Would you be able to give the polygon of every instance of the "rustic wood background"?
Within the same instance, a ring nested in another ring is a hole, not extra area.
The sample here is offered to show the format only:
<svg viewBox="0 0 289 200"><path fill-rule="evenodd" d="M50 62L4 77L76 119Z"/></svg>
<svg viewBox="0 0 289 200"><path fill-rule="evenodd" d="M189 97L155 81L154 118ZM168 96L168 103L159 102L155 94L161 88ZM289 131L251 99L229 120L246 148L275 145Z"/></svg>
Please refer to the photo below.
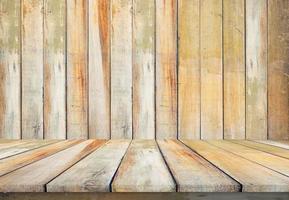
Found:
<svg viewBox="0 0 289 200"><path fill-rule="evenodd" d="M289 0L283 0L50 0L0 0L0 138L37 138L146 138L219 139L289 139Z"/></svg>

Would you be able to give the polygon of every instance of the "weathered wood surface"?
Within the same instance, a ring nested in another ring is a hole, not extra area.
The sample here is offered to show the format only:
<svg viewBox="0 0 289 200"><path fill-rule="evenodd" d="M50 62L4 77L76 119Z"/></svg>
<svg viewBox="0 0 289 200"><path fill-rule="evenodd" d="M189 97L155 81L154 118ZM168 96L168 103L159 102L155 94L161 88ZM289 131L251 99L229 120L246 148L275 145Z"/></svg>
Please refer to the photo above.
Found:
<svg viewBox="0 0 289 200"><path fill-rule="evenodd" d="M157 140L161 151L177 183L178 192L236 192L241 190L241 186L236 182L228 176L215 167L207 161L185 146L180 142L176 140Z"/></svg>
<svg viewBox="0 0 289 200"><path fill-rule="evenodd" d="M133 138L140 139L155 139L155 58L155 0L133 0L133 42L132 46L133 50L132 54L133 58L133 127Z"/></svg>
<svg viewBox="0 0 289 200"><path fill-rule="evenodd" d="M237 181L242 184L242 191L245 192L280 192L289 192L289 178L279 173L262 166L256 163L219 148L208 143L204 141L183 140L183 142L200 155L209 161L224 172Z"/></svg>
<svg viewBox="0 0 289 200"><path fill-rule="evenodd" d="M266 144L282 148L287 149L289 149L289 141L284 141L280 140L276 141L270 140L265 140L259 141L261 140L255 140L255 142Z"/></svg>
<svg viewBox="0 0 289 200"><path fill-rule="evenodd" d="M128 140L114 140L110 141L100 148L78 163L48 184L47 185L47 191L50 192L106 192L110 191L110 184L115 173L129 145L130 141Z"/></svg>
<svg viewBox="0 0 289 200"><path fill-rule="evenodd" d="M28 140L16 140L8 142L9 141L5 142L2 142L2 139L0 142L0 150L3 149L19 145L20 144L26 143Z"/></svg>
<svg viewBox="0 0 289 200"><path fill-rule="evenodd" d="M176 191L176 187L173 179L166 165L158 148L157 143L153 140L133 140L129 147L125 156L118 170L112 183L112 191L115 192L172 192Z"/></svg>
<svg viewBox="0 0 289 200"><path fill-rule="evenodd" d="M111 6L110 1L104 0L89 0L89 70L89 138L103 138L110 139L110 21L110 8Z"/></svg>
<svg viewBox="0 0 289 200"><path fill-rule="evenodd" d="M200 97L201 93L200 88L201 69L200 64L200 10L199 12L200 4L200 0L179 0L178 3L178 35L179 39L178 50L178 110L178 132L179 138L188 139L200 139L200 102Z"/></svg>

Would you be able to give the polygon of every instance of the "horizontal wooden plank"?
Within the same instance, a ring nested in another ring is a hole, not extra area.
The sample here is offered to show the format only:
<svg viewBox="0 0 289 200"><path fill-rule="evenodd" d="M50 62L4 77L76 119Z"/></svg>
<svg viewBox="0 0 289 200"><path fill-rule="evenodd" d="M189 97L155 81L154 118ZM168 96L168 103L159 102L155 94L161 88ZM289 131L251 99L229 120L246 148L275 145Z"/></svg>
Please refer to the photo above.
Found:
<svg viewBox="0 0 289 200"><path fill-rule="evenodd" d="M241 190L241 186L236 182L225 174L219 170L207 161L176 140L159 140L158 143L165 159L177 183L179 192L236 192Z"/></svg>
<svg viewBox="0 0 289 200"><path fill-rule="evenodd" d="M24 140L13 140L9 141L0 141L0 150L3 149L8 148L19 145L20 144L26 143L28 141Z"/></svg>
<svg viewBox="0 0 289 200"><path fill-rule="evenodd" d="M130 142L129 140L111 140L102 147L62 174L51 182L46 186L48 192L108 192L110 189L110 183L121 161Z"/></svg>
<svg viewBox="0 0 289 200"><path fill-rule="evenodd" d="M265 144L268 144L274 146L276 146L282 148L289 149L289 141L283 141L279 140L281 141L266 140L261 141L257 140L254 141Z"/></svg>
<svg viewBox="0 0 289 200"><path fill-rule="evenodd" d="M118 170L112 184L112 191L115 192L172 192L176 191L176 187L173 179L163 159L156 143L154 140L133 140Z"/></svg>

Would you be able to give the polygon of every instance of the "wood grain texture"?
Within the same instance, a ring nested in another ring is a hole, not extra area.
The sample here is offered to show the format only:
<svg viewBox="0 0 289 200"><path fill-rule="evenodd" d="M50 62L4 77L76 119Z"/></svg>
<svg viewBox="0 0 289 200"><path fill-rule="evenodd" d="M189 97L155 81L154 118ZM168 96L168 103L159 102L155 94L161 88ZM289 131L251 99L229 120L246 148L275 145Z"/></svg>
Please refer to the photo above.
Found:
<svg viewBox="0 0 289 200"><path fill-rule="evenodd" d="M111 32L112 36L111 41L111 139L117 139L121 138L124 139L132 139L132 0L111 0L112 5L112 17Z"/></svg>
<svg viewBox="0 0 289 200"><path fill-rule="evenodd" d="M110 1L104 0L89 0L89 138L95 138L110 139Z"/></svg>
<svg viewBox="0 0 289 200"><path fill-rule="evenodd" d="M289 139L289 22L289 6L288 1L284 0L269 0L268 3L268 135L269 139Z"/></svg>
<svg viewBox="0 0 289 200"><path fill-rule="evenodd" d="M289 141L278 141L280 140L276 141L270 140L265 140L259 141L261 140L255 140L255 142L266 144L282 148L287 149L289 149Z"/></svg>
<svg viewBox="0 0 289 200"><path fill-rule="evenodd" d="M223 34L224 70L223 74L224 84L224 131L224 139L245 139L245 0L223 0Z"/></svg>
<svg viewBox="0 0 289 200"><path fill-rule="evenodd" d="M289 187L288 186L289 182L289 178L278 173L246 159L224 150L210 144L204 141L183 140L183 142L200 155L209 161L224 172L237 181L242 184L242 192L266 192L289 191Z"/></svg>
<svg viewBox="0 0 289 200"><path fill-rule="evenodd" d="M172 192L176 191L176 187L173 179L166 165L158 148L157 143L153 140L133 140L129 147L127 152L115 176L111 186L113 192Z"/></svg>
<svg viewBox="0 0 289 200"><path fill-rule="evenodd" d="M0 192L44 192L46 184L61 173L69 168L84 157L92 152L105 142L102 140L88 140L58 153L41 160L19 169L1 177L0 178Z"/></svg>
<svg viewBox="0 0 289 200"><path fill-rule="evenodd" d="M188 139L200 139L200 97L201 93L200 88L200 75L201 77L200 59L200 0L179 0L178 3L178 35L179 39L178 54L178 120L178 130L179 138Z"/></svg>
<svg viewBox="0 0 289 200"><path fill-rule="evenodd" d="M22 10L22 33L21 31L22 39L22 84L22 139L42 139L43 137L43 1L35 0L22 0L21 8Z"/></svg>
<svg viewBox="0 0 289 200"><path fill-rule="evenodd" d="M2 142L1 140L0 145L0 150L8 148L19 145L20 144L26 143L29 141L27 140L14 140L16 141L6 142Z"/></svg>
<svg viewBox="0 0 289 200"><path fill-rule="evenodd" d="M178 187L178 192L236 192L240 191L241 187L238 183L216 168L211 164L207 161L186 147L180 142L176 140L159 140L158 143L165 159L177 183Z"/></svg>
<svg viewBox="0 0 289 200"><path fill-rule="evenodd" d="M88 119L87 115L88 103L87 70L87 14L88 9L86 0L77 0L73 1L67 1L67 138L88 138Z"/></svg>
<svg viewBox="0 0 289 200"><path fill-rule="evenodd" d="M223 139L223 117L222 72L222 0L203 0L200 5L201 11L201 80L201 139Z"/></svg>
<svg viewBox="0 0 289 200"><path fill-rule="evenodd" d="M97 150L55 179L47 185L47 191L50 192L110 192L110 184L115 173L129 145L130 141L128 140L111 140L103 146Z"/></svg>
<svg viewBox="0 0 289 200"><path fill-rule="evenodd" d="M140 139L155 139L155 64L154 60L155 52L155 0L149 0L145 1L141 0L134 0L133 3L133 69L133 138Z"/></svg>
<svg viewBox="0 0 289 200"><path fill-rule="evenodd" d="M0 54L0 138L20 139L21 135L20 124L20 115L21 117L20 108L20 55L20 41L21 43L20 34L21 27L20 20L20 16L21 11L20 6L20 0L2 0L0 3L0 47L1 45Z"/></svg>
<svg viewBox="0 0 289 200"><path fill-rule="evenodd" d="M267 139L267 0L246 0L246 138L249 139L259 139L257 140Z"/></svg>
<svg viewBox="0 0 289 200"><path fill-rule="evenodd" d="M156 2L156 70L156 138L162 139L165 138L177 138L177 40L177 0L168 0L164 1L160 0Z"/></svg>

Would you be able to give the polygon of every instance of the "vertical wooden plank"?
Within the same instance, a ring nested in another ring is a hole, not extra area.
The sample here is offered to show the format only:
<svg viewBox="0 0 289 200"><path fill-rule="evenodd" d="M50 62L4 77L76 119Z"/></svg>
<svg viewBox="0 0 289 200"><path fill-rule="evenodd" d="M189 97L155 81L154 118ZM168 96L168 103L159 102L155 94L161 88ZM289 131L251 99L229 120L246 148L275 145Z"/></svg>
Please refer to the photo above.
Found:
<svg viewBox="0 0 289 200"><path fill-rule="evenodd" d="M202 0L201 3L201 72L201 139L222 139L223 135L223 109L222 86L222 0Z"/></svg>
<svg viewBox="0 0 289 200"><path fill-rule="evenodd" d="M22 3L22 138L27 139L31 138L38 139L43 138L43 1L35 0L23 0Z"/></svg>
<svg viewBox="0 0 289 200"><path fill-rule="evenodd" d="M88 138L88 130L87 107L88 103L87 84L87 0L76 0L72 1L68 0L67 3L67 138Z"/></svg>
<svg viewBox="0 0 289 200"><path fill-rule="evenodd" d="M65 0L45 0L44 3L44 73L44 134L46 139L58 138L59 139L66 139L66 93L65 89L66 73L66 57L66 5Z"/></svg>
<svg viewBox="0 0 289 200"><path fill-rule="evenodd" d="M158 139L169 138L177 138L177 66L177 20L177 0L157 0L156 3L156 136Z"/></svg>
<svg viewBox="0 0 289 200"><path fill-rule="evenodd" d="M145 1L141 0L133 0L133 11L133 130L134 138L143 139L155 139L155 95L154 91L155 83L154 79L155 77L154 55L154 50L155 16L155 0L149 0Z"/></svg>
<svg viewBox="0 0 289 200"><path fill-rule="evenodd" d="M178 3L178 21L179 47L178 85L178 126L179 138L188 139L200 139L200 41L200 14L199 10L200 4L200 0L180 0Z"/></svg>
<svg viewBox="0 0 289 200"><path fill-rule="evenodd" d="M223 40L224 56L224 102L224 139L245 139L245 26L245 6L244 8L245 2L244 0L223 0L223 34L224 42Z"/></svg>
<svg viewBox="0 0 289 200"><path fill-rule="evenodd" d="M247 0L246 3L246 139L267 139L267 0Z"/></svg>
<svg viewBox="0 0 289 200"><path fill-rule="evenodd" d="M89 138L110 138L110 1L106 0L89 0Z"/></svg>
<svg viewBox="0 0 289 200"><path fill-rule="evenodd" d="M0 68L0 138L4 138L19 139L20 137L20 0L1 0L0 3Z"/></svg>
<svg viewBox="0 0 289 200"><path fill-rule="evenodd" d="M270 139L289 139L289 4L287 0L270 0L268 6L269 15L268 16L268 85L268 135Z"/></svg>
<svg viewBox="0 0 289 200"><path fill-rule="evenodd" d="M132 0L112 0L112 23L111 66L111 138L116 139L120 138L127 139L132 138L132 71Z"/></svg>

